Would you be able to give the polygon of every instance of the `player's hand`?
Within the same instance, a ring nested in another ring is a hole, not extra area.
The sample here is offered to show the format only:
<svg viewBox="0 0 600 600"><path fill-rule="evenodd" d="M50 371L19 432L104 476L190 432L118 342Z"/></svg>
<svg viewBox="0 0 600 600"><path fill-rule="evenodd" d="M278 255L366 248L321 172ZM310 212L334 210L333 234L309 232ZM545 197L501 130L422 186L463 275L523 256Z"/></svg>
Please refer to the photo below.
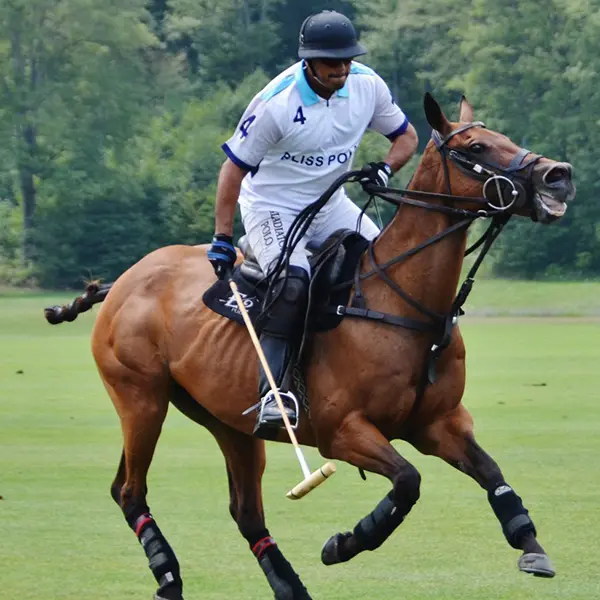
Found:
<svg viewBox="0 0 600 600"><path fill-rule="evenodd" d="M393 174L391 167L386 162L370 162L361 169L361 172L365 175L359 180L361 184L370 184L382 187L387 187L389 180Z"/></svg>
<svg viewBox="0 0 600 600"><path fill-rule="evenodd" d="M227 278L231 273L237 257L236 251L233 245L233 238L225 234L215 234L212 241L212 244L208 252L208 259L212 266L218 278L223 279Z"/></svg>

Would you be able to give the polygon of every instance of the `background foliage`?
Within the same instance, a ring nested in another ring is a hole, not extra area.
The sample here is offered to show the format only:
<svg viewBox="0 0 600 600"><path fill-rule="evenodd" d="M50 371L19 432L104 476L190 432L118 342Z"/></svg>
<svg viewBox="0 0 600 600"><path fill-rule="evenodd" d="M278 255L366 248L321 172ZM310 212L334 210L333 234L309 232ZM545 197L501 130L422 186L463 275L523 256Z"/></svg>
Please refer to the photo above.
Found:
<svg viewBox="0 0 600 600"><path fill-rule="evenodd" d="M35 282L47 287L79 286L84 277L113 278L146 253L166 243L204 243L212 236L215 186L223 155L220 149L251 97L274 75L295 60L298 28L308 14L326 8L341 10L355 20L371 53L364 60L380 72L417 128L423 145L430 135L421 108L423 91L431 90L452 113L462 92L476 105L477 116L533 150L575 164L578 199L562 222L529 236L530 222L513 223L501 238L492 267L497 274L512 277L587 277L600 275L600 209L596 201L600 129L600 0L469 0L458 4L445 0L353 0L309 1L277 0L72 0L0 0L0 282L14 285ZM368 137L356 161L378 159L385 151L385 138ZM399 181L411 174L408 166Z"/></svg>

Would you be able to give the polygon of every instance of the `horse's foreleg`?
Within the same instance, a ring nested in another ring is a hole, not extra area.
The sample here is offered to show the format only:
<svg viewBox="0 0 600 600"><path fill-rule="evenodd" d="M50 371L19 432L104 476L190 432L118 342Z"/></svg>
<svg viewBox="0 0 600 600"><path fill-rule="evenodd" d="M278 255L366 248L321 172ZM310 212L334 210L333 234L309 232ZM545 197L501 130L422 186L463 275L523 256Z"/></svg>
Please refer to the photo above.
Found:
<svg viewBox="0 0 600 600"><path fill-rule="evenodd" d="M329 565L347 561L365 550L374 550L380 546L402 522L419 498L420 494L420 474L414 466L397 453L393 447L377 428L363 417L356 414L348 417L336 433L327 456L347 462L362 469L385 476L393 482L393 487L372 512L359 521L352 532L339 533L331 537L323 547L321 558L324 564Z"/></svg>
<svg viewBox="0 0 600 600"><path fill-rule="evenodd" d="M551 563L544 550L536 538L536 529L521 499L506 482L500 469L494 460L476 443L473 433L471 416L463 406L459 405L454 412L430 426L411 443L423 453L437 456L471 477L487 492L488 500L501 525L504 534L511 547L524 551L517 564L521 570L541 577L553 577L555 572Z"/></svg>
<svg viewBox="0 0 600 600"><path fill-rule="evenodd" d="M121 418L124 442L123 452L116 477L111 487L111 495L120 507L128 524L140 542L148 559L149 566L159 586L154 600L183 600L182 591L182 583L179 564L173 551L151 514L146 501L147 489L147 474L167 411L168 403L166 389L161 393L162 386L155 381L152 386L130 372L119 381L129 381L113 386L105 384Z"/></svg>
<svg viewBox="0 0 600 600"><path fill-rule="evenodd" d="M275 595L275 600L310 600L309 594L290 564L280 550L266 527L262 501L261 480L265 466L265 456L264 441L236 431L220 423L210 427L222 450L226 460L230 494L230 511L243 537L247 540Z"/></svg>

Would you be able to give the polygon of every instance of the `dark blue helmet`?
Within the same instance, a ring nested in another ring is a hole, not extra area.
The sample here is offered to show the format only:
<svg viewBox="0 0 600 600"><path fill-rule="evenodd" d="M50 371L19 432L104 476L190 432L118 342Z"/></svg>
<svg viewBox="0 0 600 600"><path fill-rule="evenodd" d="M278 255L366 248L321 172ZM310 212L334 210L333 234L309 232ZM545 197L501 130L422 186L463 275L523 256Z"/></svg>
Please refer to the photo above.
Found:
<svg viewBox="0 0 600 600"><path fill-rule="evenodd" d="M334 11L323 11L305 18L300 30L298 56L302 59L324 58L337 59L348 59L368 53L366 48L359 43L355 29L351 22L346 16Z"/></svg>

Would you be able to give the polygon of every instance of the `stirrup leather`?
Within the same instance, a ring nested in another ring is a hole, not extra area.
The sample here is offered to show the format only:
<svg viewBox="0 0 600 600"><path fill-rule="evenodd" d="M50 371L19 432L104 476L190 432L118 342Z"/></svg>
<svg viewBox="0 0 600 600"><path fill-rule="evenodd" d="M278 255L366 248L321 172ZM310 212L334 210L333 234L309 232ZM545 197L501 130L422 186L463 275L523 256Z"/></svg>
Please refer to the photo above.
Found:
<svg viewBox="0 0 600 600"><path fill-rule="evenodd" d="M258 423L271 425L276 424L279 420L283 426L283 419L273 391L269 390L263 397L260 402L260 409L258 417ZM287 411L292 429L297 429L299 421L299 404L295 395L290 391L286 392L278 391L285 408L289 408L294 411L293 417L289 415L289 410ZM265 405L272 404L279 414L278 415L278 421L275 421L271 418L265 419L264 416ZM293 409L286 406L286 402L293 404Z"/></svg>

